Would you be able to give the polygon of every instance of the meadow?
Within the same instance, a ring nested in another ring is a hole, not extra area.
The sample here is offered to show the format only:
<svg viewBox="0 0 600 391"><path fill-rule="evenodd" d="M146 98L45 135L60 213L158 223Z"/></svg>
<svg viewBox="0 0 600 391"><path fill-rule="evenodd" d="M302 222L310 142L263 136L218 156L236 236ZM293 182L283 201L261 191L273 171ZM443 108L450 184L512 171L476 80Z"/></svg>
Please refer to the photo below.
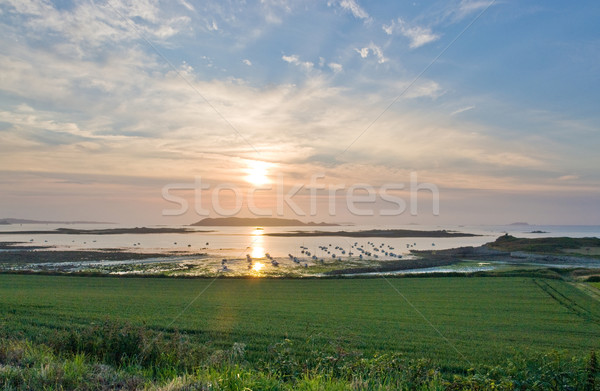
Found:
<svg viewBox="0 0 600 391"><path fill-rule="evenodd" d="M308 377L324 376L334 389L358 389L352 372L361 372L359 363L370 368L378 358L386 362L387 374L378 373L389 382L396 364L406 368L423 365L424 389L450 389L456 376L482 376L494 368L514 369L522 365L543 370L549 360L557 365L573 365L578 384L584 385L591 352L600 349L600 303L564 280L524 277L464 277L341 279L210 279L134 278L16 275L0 275L0 336L4 342L4 366L12 346L41 346L52 354L55 360L71 360L78 357L85 362L110 364L116 370L139 366L142 384L166 383L204 368L204 379L216 367L222 368L221 379L233 368L270 378L280 390L291 384L296 388ZM174 343L180 355L183 348L193 359L176 359L152 361L153 370L139 360L157 345L167 352ZM113 357L99 339L132 337L123 356ZM0 384L10 378L2 370L3 356L0 348ZM166 372L159 366L168 361L170 366ZM558 366L549 373L560 372Z"/></svg>

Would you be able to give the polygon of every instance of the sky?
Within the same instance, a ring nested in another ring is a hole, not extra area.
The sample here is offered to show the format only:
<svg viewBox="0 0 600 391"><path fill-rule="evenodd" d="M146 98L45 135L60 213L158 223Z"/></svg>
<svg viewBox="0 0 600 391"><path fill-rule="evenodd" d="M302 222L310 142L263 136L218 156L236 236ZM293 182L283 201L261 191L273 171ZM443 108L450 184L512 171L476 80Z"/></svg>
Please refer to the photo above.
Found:
<svg viewBox="0 0 600 391"><path fill-rule="evenodd" d="M534 224L600 224L600 2L528 1L504 0L390 1L343 0L297 1L88 0L84 1L0 0L0 216L37 219L110 221L128 224L188 224L208 215L270 215L308 220L378 224L499 224L524 221ZM348 207L349 196L366 199L355 208Z"/></svg>

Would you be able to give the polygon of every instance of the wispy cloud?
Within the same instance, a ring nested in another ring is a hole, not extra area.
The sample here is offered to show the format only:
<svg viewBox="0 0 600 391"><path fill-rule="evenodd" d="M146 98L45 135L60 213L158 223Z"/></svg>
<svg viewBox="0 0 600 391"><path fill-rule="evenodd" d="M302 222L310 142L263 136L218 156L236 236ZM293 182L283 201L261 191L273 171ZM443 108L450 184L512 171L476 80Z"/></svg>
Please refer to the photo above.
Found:
<svg viewBox="0 0 600 391"><path fill-rule="evenodd" d="M330 6L336 4L346 11L351 13L355 17L358 19L362 19L366 22L372 21L368 13L354 0L338 0L336 1L329 1L328 4Z"/></svg>
<svg viewBox="0 0 600 391"><path fill-rule="evenodd" d="M180 3L186 8L190 11L195 11L195 9L188 1L184 0L179 0Z"/></svg>
<svg viewBox="0 0 600 391"><path fill-rule="evenodd" d="M245 65L250 66L252 66L253 65L251 61L249 59L245 59L242 61Z"/></svg>
<svg viewBox="0 0 600 391"><path fill-rule="evenodd" d="M427 97L435 99L443 95L445 92L439 84L439 83L429 80L431 81L424 81L417 83L410 88L405 95L408 98L412 98Z"/></svg>
<svg viewBox="0 0 600 391"><path fill-rule="evenodd" d="M314 68L314 63L307 61L301 61L298 55L283 55L282 58L285 62L304 68L307 72L308 71Z"/></svg>
<svg viewBox="0 0 600 391"><path fill-rule="evenodd" d="M451 117L452 116L471 110L475 108L475 106L465 106L467 107L460 108L450 113Z"/></svg>
<svg viewBox="0 0 600 391"><path fill-rule="evenodd" d="M218 31L219 29L218 25L217 25L216 21L212 20L211 23L208 24L207 29L210 31Z"/></svg>
<svg viewBox="0 0 600 391"><path fill-rule="evenodd" d="M330 62L328 65L329 68L335 73L341 72L343 70L343 66L342 65L338 63Z"/></svg>
<svg viewBox="0 0 600 391"><path fill-rule="evenodd" d="M409 47L413 49L420 47L428 43L438 40L441 36L432 32L431 28L414 25L412 25L398 17L397 22L393 20L389 25L383 25L382 28L388 35L392 35L396 30L402 35L410 40Z"/></svg>
<svg viewBox="0 0 600 391"><path fill-rule="evenodd" d="M21 19L21 23L28 27L31 37L40 38L35 34L41 31L52 31L59 34L62 38L74 42L97 46L111 42L121 42L125 40L140 40L140 32L150 39L166 40L182 32L188 27L190 20L189 16L178 14L165 15L154 2L144 1L128 4L121 1L113 1L100 5L85 2L79 3L70 11L59 10L49 3L33 1L6 0L7 12L17 18Z"/></svg>
<svg viewBox="0 0 600 391"><path fill-rule="evenodd" d="M369 54L369 48L367 47L363 47L365 48L356 48L355 51L359 54L361 58L367 58Z"/></svg>
<svg viewBox="0 0 600 391"><path fill-rule="evenodd" d="M359 54L361 58L366 58L370 55L368 54L373 54L377 59L379 64L386 62L386 59L381 48L373 43L372 41L367 47L359 48L355 48L354 50Z"/></svg>
<svg viewBox="0 0 600 391"><path fill-rule="evenodd" d="M557 178L560 181L568 181L575 180L581 178L577 175L570 174L572 175L564 175Z"/></svg>
<svg viewBox="0 0 600 391"><path fill-rule="evenodd" d="M455 20L460 20L473 13L481 10L491 5L495 1L491 0L461 0L459 4L455 7L450 10L450 14L452 15Z"/></svg>

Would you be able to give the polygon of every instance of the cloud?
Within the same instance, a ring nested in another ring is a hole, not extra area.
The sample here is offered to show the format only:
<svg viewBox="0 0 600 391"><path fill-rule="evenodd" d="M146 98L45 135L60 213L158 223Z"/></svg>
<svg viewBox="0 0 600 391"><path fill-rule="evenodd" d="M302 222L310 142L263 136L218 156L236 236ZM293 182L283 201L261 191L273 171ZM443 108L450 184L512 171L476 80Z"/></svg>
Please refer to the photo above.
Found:
<svg viewBox="0 0 600 391"><path fill-rule="evenodd" d="M343 66L342 65L338 63L330 62L328 65L328 66L334 73L338 73L342 71L343 70Z"/></svg>
<svg viewBox="0 0 600 391"><path fill-rule="evenodd" d="M355 50L361 57L362 58L367 58L369 53L369 48L367 47L359 49L357 47Z"/></svg>
<svg viewBox="0 0 600 391"><path fill-rule="evenodd" d="M428 43L438 40L440 36L432 32L431 28L411 25L400 18L398 18L397 22L393 21L388 25L383 25L382 28L388 35L392 35L395 31L399 31L399 33L410 40L409 47L412 49L420 47Z"/></svg>
<svg viewBox="0 0 600 391"><path fill-rule="evenodd" d="M40 110L36 110L28 105L22 104L9 111L0 111L0 121L11 124L12 128L22 131L30 132L43 131L66 134L82 138L89 138L94 136L90 132L82 131L76 123L70 122L62 122L57 119L57 112L45 112Z"/></svg>
<svg viewBox="0 0 600 391"><path fill-rule="evenodd" d="M316 154L329 163L331 175L346 175L342 166L346 163L337 159L341 149L348 144L348 133L357 134L370 123L373 113L388 104L384 94L365 102L362 92L333 86L326 76L315 73L299 85L275 84L258 88L238 79L202 80L193 68L183 64L179 70L192 86L182 80L175 72L152 62L150 57L135 51L114 53L102 63L88 63L38 51L18 51L13 47L8 57L20 58L31 66L23 68L23 77L16 77L14 89L24 100L35 90L45 90L34 102L1 112L0 121L11 124L11 129L0 131L0 143L3 147L0 166L59 172L118 173L126 166L130 175L169 177L174 172L183 177L204 176L234 178L238 170L233 157L255 158L278 162L296 174L321 168L313 159ZM506 166L507 161L522 164L537 163L535 155L529 160L522 160L528 153L514 150L511 155L500 155L511 148L467 133L471 129L450 128L442 123L431 124L430 116L391 109L371 130L373 137L360 139L345 158L379 165L429 167L432 155L440 165L452 167L455 160L474 161L487 167ZM436 82L419 83L410 92L410 97L439 95L441 88ZM102 85L102 92L80 87L80 80L94 75ZM282 60L297 66L308 67L298 55L283 55ZM44 111L40 108L57 99L61 111ZM12 69L14 63L0 62L0 73ZM391 169L382 171L381 176L394 175ZM259 158L245 140L260 152ZM333 70L338 68L331 61L328 65ZM58 96L50 93L58 86ZM368 47L368 54L377 53ZM87 159L92 152L95 159Z"/></svg>
<svg viewBox="0 0 600 391"><path fill-rule="evenodd" d="M393 21L389 24L391 25L382 25L382 29L387 33L385 34L391 35L393 34L395 25L395 21L391 20Z"/></svg>
<svg viewBox="0 0 600 391"><path fill-rule="evenodd" d="M299 63L299 56L295 55L288 56L283 54L282 59L285 61L289 63L295 64Z"/></svg>
<svg viewBox="0 0 600 391"><path fill-rule="evenodd" d="M262 6L262 13L264 16L265 21L271 24L279 24L283 23L282 15L289 14L293 11L290 2L287 0L261 0L260 2Z"/></svg>
<svg viewBox="0 0 600 391"><path fill-rule="evenodd" d="M405 95L407 98L411 98L428 97L434 99L439 97L445 93L437 82L433 81L424 81L415 84L409 89Z"/></svg>
<svg viewBox="0 0 600 391"><path fill-rule="evenodd" d="M190 11L195 11L195 8L190 3L185 0L179 0L180 3L186 8Z"/></svg>
<svg viewBox="0 0 600 391"><path fill-rule="evenodd" d="M467 17L476 13L480 12L493 5L501 3L499 0L455 0L446 2L446 5L429 14L427 17L431 20L435 20L434 24L446 26L450 24L458 23Z"/></svg>
<svg viewBox="0 0 600 391"><path fill-rule="evenodd" d="M559 176L561 177L557 178L559 181L566 181L575 180L581 178L577 175L565 175L563 176Z"/></svg>
<svg viewBox="0 0 600 391"><path fill-rule="evenodd" d="M460 108L450 113L451 117L452 116L471 110L475 108L475 106L465 106L467 107Z"/></svg>
<svg viewBox="0 0 600 391"><path fill-rule="evenodd" d="M371 21L369 14L362 8L357 4L355 0L340 0L336 1L328 1L328 7L335 3L337 3L340 7L346 11L350 12L355 18L365 20L365 22Z"/></svg>
<svg viewBox="0 0 600 391"><path fill-rule="evenodd" d="M462 19L470 14L484 9L492 5L496 0L461 0L460 4L456 8L452 10L452 14L455 19L458 20Z"/></svg>
<svg viewBox="0 0 600 391"><path fill-rule="evenodd" d="M290 55L292 56L283 55L282 58L284 61L289 63L303 68L308 71L314 68L314 63L306 61L307 62L300 61L299 56L297 55Z"/></svg>
<svg viewBox="0 0 600 391"><path fill-rule="evenodd" d="M384 56L382 49L378 46L371 42L368 47L361 48L357 48L353 49L362 57L360 58L367 58L369 55L369 53L373 54L378 59L378 63L383 63L387 61L387 60Z"/></svg>
<svg viewBox="0 0 600 391"><path fill-rule="evenodd" d="M564 128L573 131L573 124L545 123L544 132L533 135L522 121L467 122L458 116L448 122L447 112L457 115L475 107L449 106L448 101L431 102L444 93L445 83L421 79L402 98L421 98L391 106L371 127L371 122L409 82L410 69L372 72L347 66L345 55L355 56L352 49L370 63L386 61L382 48L366 39L357 48L354 34L340 48L351 47L349 53L314 51L309 55L287 54L275 59L274 68L305 69L292 83L280 69L263 81L221 72L219 62L251 66L248 56L261 65L268 64L256 51L238 49L236 39L245 34L249 40L268 39L280 26L263 27L258 35L246 25L264 21L264 14L252 13L250 23L242 19L244 8L227 2L211 3L208 12L202 2L196 3L192 24L186 13L192 11L182 3L160 8L161 2L141 1L129 10L126 2L109 0L112 5L136 26L119 18L107 3L75 2L73 7L59 8L43 1L3 1L0 27L7 37L0 42L1 99L0 128L0 175L6 171L65 173L78 176L111 175L106 194L115 196L113 185L120 180L128 183L134 177L151 182L146 198L155 202L161 186L175 176L186 182L197 176L235 181L243 159L253 158L279 163L278 168L297 179L319 170L327 170L328 178L340 178L340 182L393 179L413 168L436 184L459 187L526 188L547 184L548 188L574 188L575 172L595 186L597 174L590 168L599 161L592 148L597 137L595 122L578 131L583 148L566 139ZM407 36L414 48L428 43L435 34L424 25L409 24L396 20L384 29L385 33ZM137 28L161 49L170 43L174 49L163 53L186 59L194 68L175 59L175 71L140 38ZM368 126L368 135L359 139L346 154L340 152ZM481 8L481 2L462 2L464 13ZM207 28L214 19L221 34L209 34ZM210 51L197 43L210 35ZM474 97L459 101L486 106ZM33 191L40 191L33 179L27 183ZM361 22L352 22L361 28L358 34L368 33ZM286 9L280 6L276 14L283 16ZM203 61L201 54L210 55L212 60ZM191 32L196 41L182 36ZM14 192L23 191L24 187L14 187ZM212 11L222 5L222 13ZM209 71L205 63L215 64ZM303 53L292 48L289 53Z"/></svg>
<svg viewBox="0 0 600 391"><path fill-rule="evenodd" d="M73 43L83 43L97 47L103 44L141 39L140 35L155 40L162 41L179 34L187 28L191 20L189 16L177 14L169 16L152 1L143 1L128 3L121 1L113 1L100 5L90 2L79 3L70 10L61 10L56 8L50 3L27 0L6 0L7 12L19 20L22 25L27 28L27 32L32 39L39 39L41 32L58 34L61 38Z"/></svg>
<svg viewBox="0 0 600 391"><path fill-rule="evenodd" d="M218 25L217 24L213 19L212 21L207 27L208 30L211 31L218 31L219 29Z"/></svg>

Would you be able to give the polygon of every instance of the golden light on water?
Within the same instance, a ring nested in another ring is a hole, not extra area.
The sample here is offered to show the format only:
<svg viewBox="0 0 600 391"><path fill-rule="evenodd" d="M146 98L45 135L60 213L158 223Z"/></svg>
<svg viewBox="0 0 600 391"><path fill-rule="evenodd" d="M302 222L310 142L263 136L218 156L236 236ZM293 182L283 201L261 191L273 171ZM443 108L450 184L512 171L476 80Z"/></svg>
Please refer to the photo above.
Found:
<svg viewBox="0 0 600 391"><path fill-rule="evenodd" d="M265 257L265 251L263 247L258 246L254 246L252 247L251 256L253 258L261 258Z"/></svg>
<svg viewBox="0 0 600 391"><path fill-rule="evenodd" d="M264 264L259 262L255 262L252 268L253 271L258 272L262 269L263 269L265 265Z"/></svg>
<svg viewBox="0 0 600 391"><path fill-rule="evenodd" d="M251 258L265 258L265 251L263 243L264 238L262 237L264 230L256 228L252 232L252 243Z"/></svg>

